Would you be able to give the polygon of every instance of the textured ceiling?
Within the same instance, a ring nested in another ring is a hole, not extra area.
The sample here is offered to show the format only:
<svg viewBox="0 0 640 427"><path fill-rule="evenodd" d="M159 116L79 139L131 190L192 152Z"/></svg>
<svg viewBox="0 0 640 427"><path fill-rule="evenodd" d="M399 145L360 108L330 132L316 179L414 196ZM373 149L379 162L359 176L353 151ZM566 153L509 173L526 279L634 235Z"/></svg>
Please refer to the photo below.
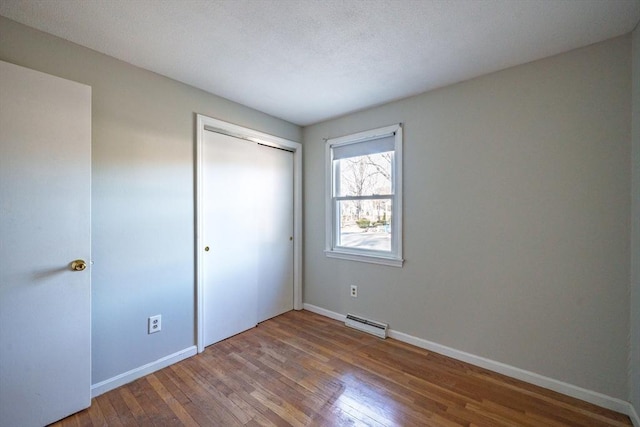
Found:
<svg viewBox="0 0 640 427"><path fill-rule="evenodd" d="M640 0L210 0L1 0L0 14L11 19L297 124L306 125L576 48L630 32L640 20Z"/></svg>

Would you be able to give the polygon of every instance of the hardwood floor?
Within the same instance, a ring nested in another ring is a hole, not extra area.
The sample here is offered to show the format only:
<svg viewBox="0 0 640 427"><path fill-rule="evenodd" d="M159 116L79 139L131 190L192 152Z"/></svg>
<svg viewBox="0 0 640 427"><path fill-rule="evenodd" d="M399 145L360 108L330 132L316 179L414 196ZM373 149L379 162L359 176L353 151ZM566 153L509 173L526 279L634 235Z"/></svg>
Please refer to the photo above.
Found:
<svg viewBox="0 0 640 427"><path fill-rule="evenodd" d="M632 424L626 416L547 390L469 365L392 339L382 340L345 327L340 323L306 311L290 312L261 324L256 328L209 347L202 353L93 399L91 408L60 421L54 426L258 426L587 426L628 426Z"/></svg>

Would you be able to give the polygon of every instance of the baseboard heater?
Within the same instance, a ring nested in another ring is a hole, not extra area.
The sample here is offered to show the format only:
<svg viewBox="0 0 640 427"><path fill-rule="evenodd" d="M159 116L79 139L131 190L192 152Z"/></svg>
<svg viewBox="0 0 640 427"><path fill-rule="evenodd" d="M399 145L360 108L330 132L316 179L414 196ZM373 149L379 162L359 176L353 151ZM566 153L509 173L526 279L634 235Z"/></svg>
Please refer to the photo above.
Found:
<svg viewBox="0 0 640 427"><path fill-rule="evenodd" d="M346 326L371 334L384 339L387 338L388 324L383 323L367 319L351 314L347 314L345 322Z"/></svg>

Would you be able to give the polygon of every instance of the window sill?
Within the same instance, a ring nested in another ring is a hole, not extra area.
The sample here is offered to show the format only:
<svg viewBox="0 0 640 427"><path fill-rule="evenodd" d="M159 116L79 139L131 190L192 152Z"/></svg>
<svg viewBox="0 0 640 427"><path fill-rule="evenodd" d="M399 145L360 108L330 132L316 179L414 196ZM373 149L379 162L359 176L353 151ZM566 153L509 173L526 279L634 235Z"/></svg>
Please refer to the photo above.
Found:
<svg viewBox="0 0 640 427"><path fill-rule="evenodd" d="M343 259L347 260L370 263L398 267L402 267L404 260L400 258L395 258L365 254L334 250L325 250L325 255L329 258Z"/></svg>

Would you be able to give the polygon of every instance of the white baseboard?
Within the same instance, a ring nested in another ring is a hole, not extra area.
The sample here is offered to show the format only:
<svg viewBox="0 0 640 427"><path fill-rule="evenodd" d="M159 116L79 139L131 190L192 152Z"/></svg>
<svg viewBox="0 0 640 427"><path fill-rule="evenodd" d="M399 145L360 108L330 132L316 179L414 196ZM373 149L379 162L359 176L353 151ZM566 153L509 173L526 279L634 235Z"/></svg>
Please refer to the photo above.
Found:
<svg viewBox="0 0 640 427"><path fill-rule="evenodd" d="M304 303L303 306L304 310L305 310L336 320L343 322L346 320L346 315L342 315L332 311L310 304Z"/></svg>
<svg viewBox="0 0 640 427"><path fill-rule="evenodd" d="M116 376L91 386L91 397L94 398L102 394L149 374L180 361L197 354L197 346L192 346L152 362Z"/></svg>
<svg viewBox="0 0 640 427"><path fill-rule="evenodd" d="M636 427L640 427L640 421L634 408L629 402L570 384L486 358L455 349L401 332L390 329L388 333L388 337L440 354L495 372L573 397L629 416ZM320 307L304 303L304 309L335 320L344 321L346 316Z"/></svg>

